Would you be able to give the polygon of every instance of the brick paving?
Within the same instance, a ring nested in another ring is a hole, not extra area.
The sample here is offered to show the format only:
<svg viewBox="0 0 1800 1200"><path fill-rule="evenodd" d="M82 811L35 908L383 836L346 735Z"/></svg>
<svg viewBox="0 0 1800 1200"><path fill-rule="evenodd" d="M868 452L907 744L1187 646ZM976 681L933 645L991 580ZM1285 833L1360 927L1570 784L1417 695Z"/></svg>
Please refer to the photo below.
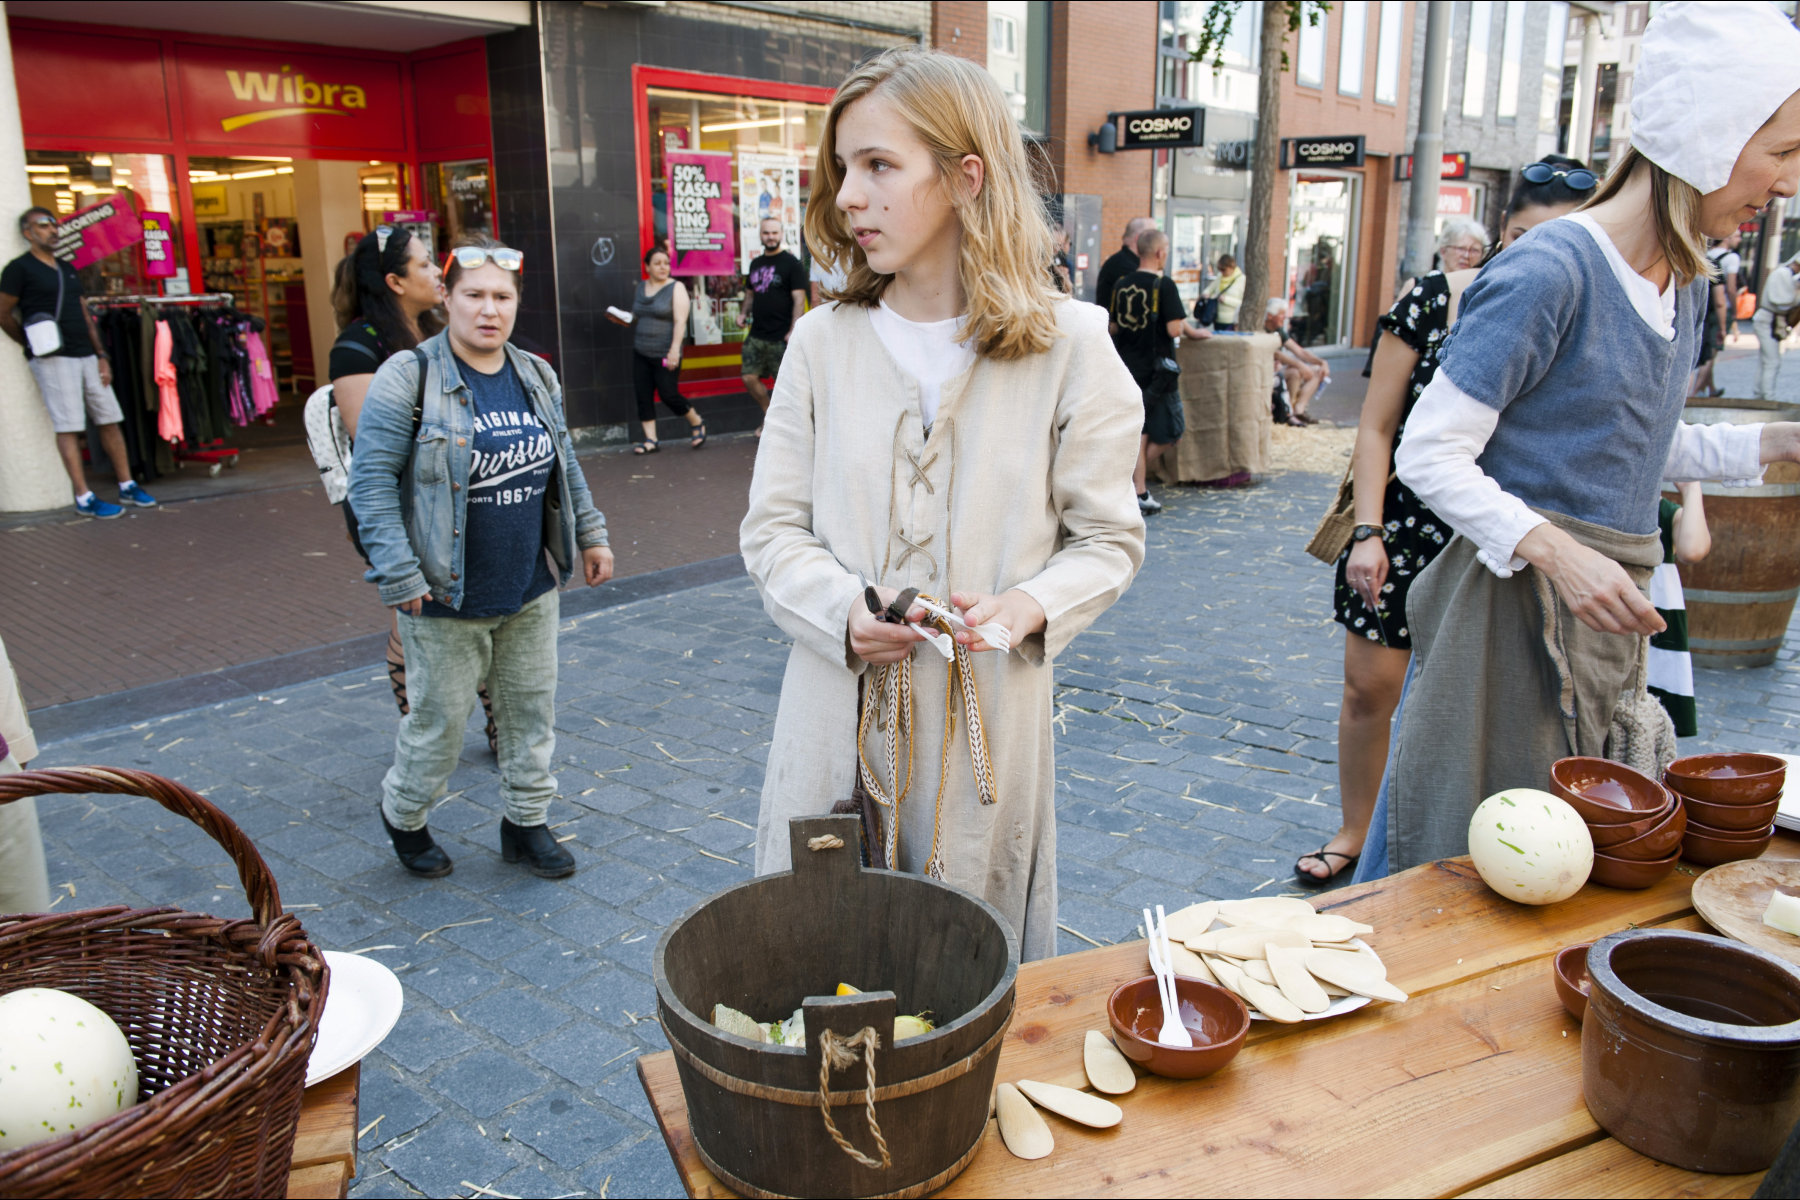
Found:
<svg viewBox="0 0 1800 1200"><path fill-rule="evenodd" d="M386 631L390 619L361 573L364 565L346 540L342 518L316 486L291 487L304 448L290 442L276 444L234 477L177 480L165 496L193 495L105 522L59 513L0 521L0 627L27 703L34 709L170 681ZM618 576L636 575L735 552L756 442L740 435L714 439L698 454L675 442L655 456L640 457L615 449L582 455L582 466L598 503L614 526ZM264 478L291 486L211 495L212 486L255 489Z"/></svg>
<svg viewBox="0 0 1800 1200"><path fill-rule="evenodd" d="M550 817L583 866L569 881L540 881L502 863L494 850L500 805L495 769L474 726L433 828L458 863L454 876L429 883L401 873L372 810L396 720L383 677L370 668L48 746L40 764L106 763L155 770L203 790L251 833L310 932L326 948L364 951L399 972L408 1008L391 1037L364 1064L362 1150L353 1196L465 1195L468 1183L514 1195L680 1195L680 1189L635 1076L634 1058L664 1046L648 971L661 929L702 898L747 877L757 798L786 649L746 580L736 578L571 619L562 632L557 761L561 795ZM1169 490L1138 584L1058 662L1061 950L1131 937L1142 905L1286 890L1293 860L1336 828L1335 737L1342 639L1329 619L1330 573L1301 551L1336 478L1291 472L1237 493ZM221 850L150 802L69 798L41 804L54 882L73 885L67 904L164 903L229 914L243 904ZM1687 746L1789 750L1800 738L1800 651L1790 647L1769 670L1698 673L1702 735Z"/></svg>

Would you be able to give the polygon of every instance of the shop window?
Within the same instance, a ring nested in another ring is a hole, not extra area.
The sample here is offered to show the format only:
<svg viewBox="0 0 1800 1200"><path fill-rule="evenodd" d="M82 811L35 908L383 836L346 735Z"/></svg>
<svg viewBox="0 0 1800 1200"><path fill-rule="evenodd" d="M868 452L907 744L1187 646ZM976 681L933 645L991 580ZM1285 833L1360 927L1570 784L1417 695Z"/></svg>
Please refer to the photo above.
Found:
<svg viewBox="0 0 1800 1200"><path fill-rule="evenodd" d="M1493 0L1471 0L1468 11L1467 44L1463 82L1462 114L1465 118L1480 119L1484 112L1488 72Z"/></svg>
<svg viewBox="0 0 1800 1200"><path fill-rule="evenodd" d="M1367 3L1351 3L1343 6L1342 30L1340 40L1340 59L1338 73L1338 92L1343 95L1356 96L1362 95L1366 48Z"/></svg>
<svg viewBox="0 0 1800 1200"><path fill-rule="evenodd" d="M690 348L682 359L681 381L690 394L741 389L741 347L750 323L750 297L745 276L749 261L762 252L757 232L764 217L782 221L784 250L806 258L801 236L805 210L811 199L811 172L826 113L826 104L650 86L647 91L649 233L653 244L670 247L669 158L696 151L726 157L731 219L728 228L717 225L708 228L721 253L677 256L703 265L710 257L713 269L695 274L678 261L676 271L691 297Z"/></svg>
<svg viewBox="0 0 1800 1200"><path fill-rule="evenodd" d="M1404 20L1404 6L1402 0L1383 0L1379 5L1379 27L1374 99L1380 104L1397 104L1398 82Z"/></svg>
<svg viewBox="0 0 1800 1200"><path fill-rule="evenodd" d="M1050 4L1046 0L988 0L991 33L986 66L1007 96L1014 118L1029 132L1041 134L1047 129L1048 103L1048 28Z"/></svg>
<svg viewBox="0 0 1800 1200"><path fill-rule="evenodd" d="M1540 138L1549 141L1553 149L1560 150L1563 144L1560 135L1559 111L1562 88L1563 65L1566 51L1567 29L1569 10L1568 3L1550 3L1546 27L1546 42L1542 68L1542 92L1540 100L1539 128Z"/></svg>
<svg viewBox="0 0 1800 1200"><path fill-rule="evenodd" d="M1308 20L1303 20L1299 31L1296 61L1296 82L1301 86L1322 87L1329 13L1320 13L1316 26Z"/></svg>
<svg viewBox="0 0 1800 1200"><path fill-rule="evenodd" d="M1290 234L1287 249L1285 296L1291 304L1291 332L1304 345L1342 344L1349 340L1353 316L1351 275L1355 264L1360 179L1354 175L1317 172L1294 172L1290 205Z"/></svg>
<svg viewBox="0 0 1800 1200"><path fill-rule="evenodd" d="M178 208L169 156L96 152L81 153L30 151L26 166L32 204L52 210L66 227L56 253L78 265L87 296L158 294L166 281L174 281L170 291L179 291L186 280L185 256L174 223ZM76 229L69 219L80 214L84 228ZM108 214L103 207L113 201L115 212Z"/></svg>
<svg viewBox="0 0 1800 1200"><path fill-rule="evenodd" d="M444 248L455 244L456 240L465 234L493 231L493 199L490 166L487 158L439 163L426 163L423 168L424 188L428 207L438 213Z"/></svg>
<svg viewBox="0 0 1800 1200"><path fill-rule="evenodd" d="M1504 6L1504 25L1500 81L1497 109L1497 117L1503 122L1512 122L1517 118L1524 45L1524 30L1527 4L1522 0L1509 0Z"/></svg>

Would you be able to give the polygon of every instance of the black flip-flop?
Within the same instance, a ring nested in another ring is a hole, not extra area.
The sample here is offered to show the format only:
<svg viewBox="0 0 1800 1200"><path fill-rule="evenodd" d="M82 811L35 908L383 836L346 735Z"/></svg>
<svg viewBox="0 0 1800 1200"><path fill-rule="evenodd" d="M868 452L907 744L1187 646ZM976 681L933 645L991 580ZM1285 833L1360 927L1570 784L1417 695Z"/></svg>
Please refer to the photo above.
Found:
<svg viewBox="0 0 1800 1200"><path fill-rule="evenodd" d="M1302 885L1312 887L1323 887L1335 881L1344 871L1353 869L1359 860L1360 855L1350 855L1322 848L1318 851L1308 853L1296 861L1294 872L1297 879ZM1331 870L1327 876L1321 878L1304 869L1299 865L1307 858L1316 858L1330 869L1330 864L1327 856L1340 858L1345 860L1342 866Z"/></svg>
<svg viewBox="0 0 1800 1200"><path fill-rule="evenodd" d="M633 445L633 453L640 456L658 452L660 448L659 441L646 439Z"/></svg>
<svg viewBox="0 0 1800 1200"><path fill-rule="evenodd" d="M701 421L700 423L690 426L691 448L696 450L701 448L706 444L707 434L705 422Z"/></svg>

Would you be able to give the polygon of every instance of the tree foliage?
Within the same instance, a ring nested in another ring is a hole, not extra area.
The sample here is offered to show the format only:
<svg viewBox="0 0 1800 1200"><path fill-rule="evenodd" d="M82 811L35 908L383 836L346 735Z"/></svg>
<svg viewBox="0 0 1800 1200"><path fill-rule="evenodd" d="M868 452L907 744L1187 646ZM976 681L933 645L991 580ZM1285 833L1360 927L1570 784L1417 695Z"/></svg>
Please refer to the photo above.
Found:
<svg viewBox="0 0 1800 1200"><path fill-rule="evenodd" d="M1215 0L1207 8L1196 44L1188 56L1192 62L1210 62L1216 74L1224 68L1224 50L1231 33L1233 22L1243 5L1243 0ZM1298 32L1303 23L1309 27L1317 27L1322 16L1331 10L1332 5L1324 0L1264 0L1269 3L1275 3L1286 10L1287 30L1290 34ZM1290 70L1290 61L1284 44L1281 51L1281 70Z"/></svg>

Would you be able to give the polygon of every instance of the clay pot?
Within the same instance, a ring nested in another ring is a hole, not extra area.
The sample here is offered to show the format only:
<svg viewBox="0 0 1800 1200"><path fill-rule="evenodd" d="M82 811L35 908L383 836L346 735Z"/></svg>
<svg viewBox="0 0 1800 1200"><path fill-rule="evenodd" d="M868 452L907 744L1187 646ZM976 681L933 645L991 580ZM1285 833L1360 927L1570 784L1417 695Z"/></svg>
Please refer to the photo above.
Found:
<svg viewBox="0 0 1800 1200"><path fill-rule="evenodd" d="M1665 777L1669 785L1689 797L1716 804L1754 804L1778 798L1783 788L1786 763L1773 755L1749 753L1720 753L1691 756L1675 760L1666 770Z"/></svg>
<svg viewBox="0 0 1800 1200"><path fill-rule="evenodd" d="M1641 819L1615 824L1600 824L1586 822L1594 845L1598 849L1605 849L1637 838L1667 821L1672 813L1680 811L1683 806L1677 801L1661 812Z"/></svg>
<svg viewBox="0 0 1800 1200"><path fill-rule="evenodd" d="M1216 984L1177 975L1176 983L1181 1022L1195 1040L1191 1049L1163 1045L1156 1040L1164 1021L1155 976L1145 976L1117 986L1109 998L1108 1013L1116 1045L1127 1058L1157 1075L1180 1079L1200 1078L1224 1067L1241 1049L1251 1023L1247 1009L1238 997Z"/></svg>
<svg viewBox="0 0 1800 1200"><path fill-rule="evenodd" d="M1639 890L1651 887L1660 882L1672 872L1682 851L1678 850L1664 858L1651 860L1636 860L1616 858L1606 853L1595 851L1589 882L1622 890Z"/></svg>
<svg viewBox="0 0 1800 1200"><path fill-rule="evenodd" d="M1558 760L1551 768L1551 791L1572 805L1588 824L1618 824L1661 815L1672 802L1672 797L1660 783L1622 764L1599 758L1576 756Z"/></svg>
<svg viewBox="0 0 1800 1200"><path fill-rule="evenodd" d="M1661 859L1677 852L1683 837L1690 827L1689 817L1682 804L1677 803L1645 833L1633 839L1607 845L1602 849L1596 836L1596 848L1612 858L1643 861Z"/></svg>
<svg viewBox="0 0 1800 1200"><path fill-rule="evenodd" d="M1553 958L1553 979L1558 996L1566 1010L1579 1022L1583 1020L1588 1001L1590 982L1587 966L1587 953L1593 943L1581 943L1561 949Z"/></svg>
<svg viewBox="0 0 1800 1200"><path fill-rule="evenodd" d="M1800 1115L1800 971L1767 953L1720 937L1682 931L1637 929L1607 935L1592 946L1586 959L1591 982L1582 1035L1584 1099L1596 1122L1620 1142L1644 1154L1683 1169L1719 1173L1748 1173L1768 1168Z"/></svg>
<svg viewBox="0 0 1800 1200"><path fill-rule="evenodd" d="M1730 831L1745 831L1760 830L1773 822L1781 802L1780 795L1762 802L1742 804L1721 804L1705 801L1696 797L1681 795L1682 803L1692 821L1715 830Z"/></svg>
<svg viewBox="0 0 1800 1200"><path fill-rule="evenodd" d="M1759 857L1773 839L1773 825L1748 836L1739 833L1723 834L1698 828L1691 822L1682 843L1681 857L1696 865L1709 866Z"/></svg>

